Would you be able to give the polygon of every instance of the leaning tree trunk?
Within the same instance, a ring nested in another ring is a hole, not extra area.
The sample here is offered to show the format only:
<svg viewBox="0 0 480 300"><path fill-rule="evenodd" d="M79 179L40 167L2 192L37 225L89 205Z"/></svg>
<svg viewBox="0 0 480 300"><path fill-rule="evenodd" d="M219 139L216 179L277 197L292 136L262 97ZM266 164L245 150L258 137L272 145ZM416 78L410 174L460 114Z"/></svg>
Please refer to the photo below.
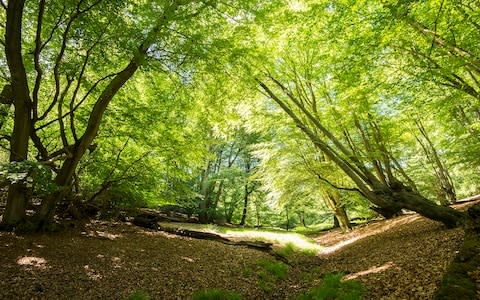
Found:
<svg viewBox="0 0 480 300"><path fill-rule="evenodd" d="M465 214L447 206L440 206L418 194L404 189L394 190L392 194L392 198L403 207L406 209L414 211L425 217L442 222L449 228L454 228L463 225L465 221Z"/></svg>
<svg viewBox="0 0 480 300"><path fill-rule="evenodd" d="M386 183L382 183L369 169L368 165L363 162L346 148L344 144L333 135L315 116L315 110L311 111L285 86L270 75L268 78L282 91L283 95L287 97L289 103L278 96L264 83L257 79L260 86L292 119L300 130L302 130L318 149L321 151L347 175L353 182L357 186L356 190L366 198L384 215L395 214L405 208L416 212L430 219L444 223L448 227L455 227L464 224L464 214L453 209L447 206L439 206L409 189L393 177Z"/></svg>
<svg viewBox="0 0 480 300"><path fill-rule="evenodd" d="M434 145L421 121L419 120L414 120L419 131L424 140L423 142L420 137L416 137L425 154L433 169L440 193L439 198L439 202L443 205L448 205L456 202L456 196L454 184L447 167L440 157L437 150Z"/></svg>
<svg viewBox="0 0 480 300"><path fill-rule="evenodd" d="M24 1L8 1L5 38L7 42L5 48L6 57L11 76L11 83L13 95L13 100L15 112L14 119L14 126L11 138L10 157L10 162L21 162L27 159L29 137L31 128L31 102L25 68L23 62L21 45L22 22ZM28 200L27 193L28 189L24 180L9 186L6 209L2 221L2 227L11 228L21 223L25 220L26 206Z"/></svg>
<svg viewBox="0 0 480 300"><path fill-rule="evenodd" d="M285 205L286 219L286 229L288 232L290 228L290 224L289 211L288 204L286 207Z"/></svg>

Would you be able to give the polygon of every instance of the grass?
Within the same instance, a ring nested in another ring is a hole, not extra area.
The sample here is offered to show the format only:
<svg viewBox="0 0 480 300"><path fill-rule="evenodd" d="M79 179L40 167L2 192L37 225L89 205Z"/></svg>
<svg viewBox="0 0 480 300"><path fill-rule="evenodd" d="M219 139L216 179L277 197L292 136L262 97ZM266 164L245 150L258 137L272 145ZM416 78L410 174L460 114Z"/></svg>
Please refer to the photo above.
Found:
<svg viewBox="0 0 480 300"><path fill-rule="evenodd" d="M297 299L302 300L334 300L332 299L341 300L357 300L362 299L363 292L364 288L359 282L353 281L342 281L343 273L330 273L325 275L321 284L313 288L306 293L299 296Z"/></svg>
<svg viewBox="0 0 480 300"><path fill-rule="evenodd" d="M276 251L278 254L286 258L291 256L296 253L308 256L314 256L318 254L318 252L321 248L320 246L316 246L300 248L296 246L297 245L291 242L289 242L277 250Z"/></svg>
<svg viewBox="0 0 480 300"><path fill-rule="evenodd" d="M257 262L257 264L265 270L269 274L279 279L285 279L288 270L288 266L284 263L269 259L262 259Z"/></svg>
<svg viewBox="0 0 480 300"><path fill-rule="evenodd" d="M192 296L192 300L238 300L242 299L241 295L235 292L227 291L219 289L206 289L198 291Z"/></svg>
<svg viewBox="0 0 480 300"><path fill-rule="evenodd" d="M127 298L125 299L130 300L149 300L151 299L150 296L146 293L142 291L138 290L139 291L136 291L131 295Z"/></svg>
<svg viewBox="0 0 480 300"><path fill-rule="evenodd" d="M308 227L296 227L294 230L294 232L304 235L316 235L325 231L333 228L333 224L331 223L321 223L323 224L312 225Z"/></svg>
<svg viewBox="0 0 480 300"><path fill-rule="evenodd" d="M256 269L258 277L258 284L261 289L265 292L270 293L278 280L282 280L286 278L289 268L286 264L270 259L261 259L256 262ZM247 268L244 272L250 274L254 272L251 268Z"/></svg>

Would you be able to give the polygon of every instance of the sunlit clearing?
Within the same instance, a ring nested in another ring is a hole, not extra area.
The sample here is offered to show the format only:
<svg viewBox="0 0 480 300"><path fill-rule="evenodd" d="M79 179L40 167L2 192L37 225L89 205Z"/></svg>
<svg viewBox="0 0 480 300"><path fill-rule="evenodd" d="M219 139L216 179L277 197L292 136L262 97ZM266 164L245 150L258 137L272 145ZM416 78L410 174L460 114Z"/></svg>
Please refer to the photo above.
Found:
<svg viewBox="0 0 480 300"><path fill-rule="evenodd" d="M355 230L350 233L345 235L346 239L331 246L323 248L320 252L320 254L325 254L325 255L334 253L340 250L345 247L370 236L378 234L386 231L396 226L404 224L410 223L420 218L420 216L416 215L408 216L391 220L387 220L381 223L376 224L372 224L366 229L364 233L359 233L362 229ZM320 238L316 241L321 244L323 240Z"/></svg>
<svg viewBox="0 0 480 300"><path fill-rule="evenodd" d="M47 262L46 259L39 257L27 256L29 257L22 257L18 259L17 259L16 263L19 265L26 266L32 266L41 269L45 269L46 267Z"/></svg>
<svg viewBox="0 0 480 300"><path fill-rule="evenodd" d="M293 233L280 233L260 231L233 231L227 230L226 234L227 238L240 239L244 238L256 240L261 240L278 244L282 246L286 246L288 244L292 244L301 251L307 251L318 252L322 249L320 246L308 240L308 239L301 235Z"/></svg>
<svg viewBox="0 0 480 300"><path fill-rule="evenodd" d="M370 274L379 273L391 268L392 267L396 265L392 262L389 262L379 267L375 266L374 266L366 270L352 274L347 275L343 277L343 280L347 280L356 279L356 278Z"/></svg>

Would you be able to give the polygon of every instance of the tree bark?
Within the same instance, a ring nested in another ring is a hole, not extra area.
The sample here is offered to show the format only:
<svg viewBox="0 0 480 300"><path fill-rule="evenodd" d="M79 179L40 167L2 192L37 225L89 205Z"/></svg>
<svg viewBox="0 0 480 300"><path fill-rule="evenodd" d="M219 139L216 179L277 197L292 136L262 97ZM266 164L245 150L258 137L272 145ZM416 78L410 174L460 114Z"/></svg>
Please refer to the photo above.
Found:
<svg viewBox="0 0 480 300"><path fill-rule="evenodd" d="M27 159L29 139L32 121L31 118L31 102L27 78L22 56L21 43L22 24L24 0L9 1L7 9L6 32L5 34L7 43L5 49L6 57L11 76L11 83L13 94L13 100L15 112L14 117L14 126L10 146L10 163L15 162L21 162ZM6 209L3 217L2 226L7 228L11 228L25 221L25 210L28 199L27 192L27 188L24 181L9 185Z"/></svg>
<svg viewBox="0 0 480 300"><path fill-rule="evenodd" d="M325 191L323 194L325 202L332 212L334 213L335 219L338 223L339 227L341 228L343 232L348 232L351 228L352 227L350 221L344 208L341 204L340 201L339 196L337 193L329 191Z"/></svg>
<svg viewBox="0 0 480 300"><path fill-rule="evenodd" d="M288 232L290 228L290 224L289 211L288 204L286 207L285 205L286 219L287 223L286 224L286 229Z"/></svg>

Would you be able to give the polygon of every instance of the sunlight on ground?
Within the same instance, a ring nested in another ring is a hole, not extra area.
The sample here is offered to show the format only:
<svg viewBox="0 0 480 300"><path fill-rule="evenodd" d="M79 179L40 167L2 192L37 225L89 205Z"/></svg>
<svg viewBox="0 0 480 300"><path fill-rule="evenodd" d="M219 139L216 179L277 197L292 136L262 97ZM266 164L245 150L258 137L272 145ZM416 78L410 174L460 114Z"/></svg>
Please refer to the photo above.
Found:
<svg viewBox="0 0 480 300"><path fill-rule="evenodd" d="M95 270L88 265L85 265L84 268L86 275L92 280L96 281L102 279L103 277L100 273Z"/></svg>
<svg viewBox="0 0 480 300"><path fill-rule="evenodd" d="M393 262L389 262L381 266L374 266L366 270L359 272L347 275L343 277L343 280L349 280L356 279L356 278L370 274L379 273L391 268L392 267L396 266L395 265Z"/></svg>
<svg viewBox="0 0 480 300"><path fill-rule="evenodd" d="M253 230L243 231L227 230L225 234L227 238L239 239L246 238L246 239L259 240L270 242L284 246L288 244L292 244L301 250L311 251L315 251L317 252L321 250L321 247L317 244L308 240L306 237L299 234L293 233L268 232L264 231L259 231Z"/></svg>
<svg viewBox="0 0 480 300"><path fill-rule="evenodd" d="M233 228L207 224L207 225L187 223L177 223L173 226L169 223L160 222L159 224L164 227L186 229L212 233L217 234L226 238L236 240L255 240L269 242L281 247L291 244L293 245L301 251L305 251L317 253L323 248L310 239L301 234L290 232L280 232L282 231L274 232L261 230L238 228Z"/></svg>
<svg viewBox="0 0 480 300"><path fill-rule="evenodd" d="M416 215L384 221L380 224L372 224L366 232L356 234L355 230L352 232L345 235L346 239L339 242L332 246L326 247L321 250L319 254L332 254L340 250L345 247L365 238L384 232L388 230L393 227L404 224L410 223L420 218L420 216ZM316 239L317 242L321 244L322 242L322 237ZM388 222L388 224L385 223Z"/></svg>
<svg viewBox="0 0 480 300"><path fill-rule="evenodd" d="M16 263L19 265L26 266L32 266L41 269L45 269L46 267L47 262L46 259L40 257L26 256L27 257L22 257L17 259Z"/></svg>
<svg viewBox="0 0 480 300"><path fill-rule="evenodd" d="M90 237L97 237L106 239L111 240L113 240L123 236L120 234L113 234L103 231L83 231L85 232L81 232L81 234Z"/></svg>

